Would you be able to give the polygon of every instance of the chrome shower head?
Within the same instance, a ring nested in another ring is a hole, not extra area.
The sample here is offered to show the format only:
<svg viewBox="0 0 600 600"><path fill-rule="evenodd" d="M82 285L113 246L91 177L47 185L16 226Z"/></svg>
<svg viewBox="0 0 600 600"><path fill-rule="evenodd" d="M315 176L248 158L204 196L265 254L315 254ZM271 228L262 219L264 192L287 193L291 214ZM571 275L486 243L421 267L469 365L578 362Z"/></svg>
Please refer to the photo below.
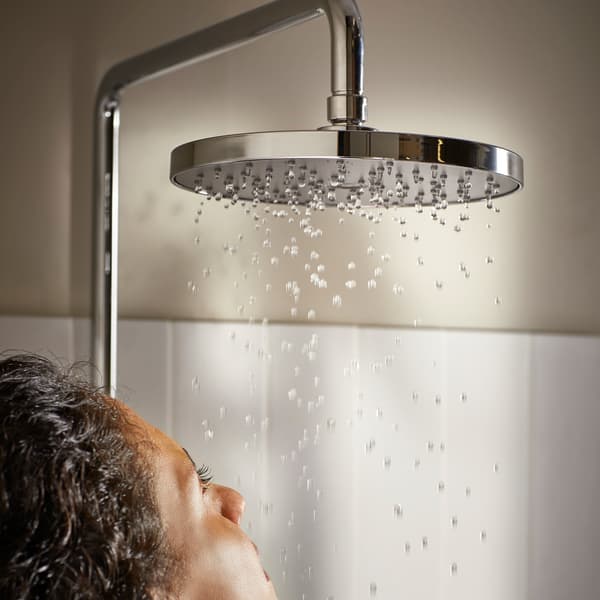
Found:
<svg viewBox="0 0 600 600"><path fill-rule="evenodd" d="M218 200L223 199L233 203L244 201L299 205L309 204L321 208L332 206L350 210L363 206L430 205L435 208L446 208L448 204L485 200L491 208L494 199L520 189L523 185L523 162L521 157L512 151L482 143L412 134L385 132L359 127L355 128L334 128L312 131L281 131L229 135L193 141L175 148L171 155L171 180L175 185Z"/></svg>

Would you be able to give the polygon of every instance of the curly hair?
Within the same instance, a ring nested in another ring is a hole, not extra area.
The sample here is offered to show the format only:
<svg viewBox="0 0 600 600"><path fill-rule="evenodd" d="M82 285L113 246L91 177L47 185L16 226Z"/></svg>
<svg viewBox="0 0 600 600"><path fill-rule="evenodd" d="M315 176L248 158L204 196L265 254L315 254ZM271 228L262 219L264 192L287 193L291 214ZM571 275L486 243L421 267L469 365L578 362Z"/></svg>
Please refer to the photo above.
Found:
<svg viewBox="0 0 600 600"><path fill-rule="evenodd" d="M115 401L93 388L72 369L66 370L39 356L17 355L0 360L0 597L6 600L121 598L142 600L171 597L176 556L166 542L153 488L153 479L143 441L132 435L132 427Z"/></svg>

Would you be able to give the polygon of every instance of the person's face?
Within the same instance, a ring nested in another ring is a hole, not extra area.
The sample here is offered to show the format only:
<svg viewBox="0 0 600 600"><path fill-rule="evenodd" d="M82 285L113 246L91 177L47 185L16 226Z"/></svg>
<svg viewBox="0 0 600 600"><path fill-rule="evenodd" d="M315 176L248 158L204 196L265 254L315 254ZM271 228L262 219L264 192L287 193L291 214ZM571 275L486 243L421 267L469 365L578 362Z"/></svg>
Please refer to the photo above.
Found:
<svg viewBox="0 0 600 600"><path fill-rule="evenodd" d="M122 405L129 421L157 447L149 453L150 463L154 470L158 505L167 536L173 547L181 553L183 570L182 600L276 600L274 587L261 566L256 547L239 526L245 503L243 497L236 490L211 483L208 487L201 485L195 466L185 451L169 437L148 423L130 409Z"/></svg>

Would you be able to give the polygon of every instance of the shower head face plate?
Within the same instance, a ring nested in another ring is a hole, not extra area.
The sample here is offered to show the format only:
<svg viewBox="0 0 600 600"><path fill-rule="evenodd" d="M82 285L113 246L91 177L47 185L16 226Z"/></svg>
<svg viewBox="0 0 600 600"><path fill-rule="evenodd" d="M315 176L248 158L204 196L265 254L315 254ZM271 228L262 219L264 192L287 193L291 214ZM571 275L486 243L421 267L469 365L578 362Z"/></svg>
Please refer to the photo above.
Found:
<svg viewBox="0 0 600 600"><path fill-rule="evenodd" d="M523 164L520 156L509 150L485 144L463 140L369 130L319 130L266 132L230 135L199 140L177 147L171 154L171 180L177 186L218 200L222 199L231 202L246 201L279 204L330 206L345 208L427 205L444 209L450 204L486 200L490 206L496 198L512 193L523 186Z"/></svg>

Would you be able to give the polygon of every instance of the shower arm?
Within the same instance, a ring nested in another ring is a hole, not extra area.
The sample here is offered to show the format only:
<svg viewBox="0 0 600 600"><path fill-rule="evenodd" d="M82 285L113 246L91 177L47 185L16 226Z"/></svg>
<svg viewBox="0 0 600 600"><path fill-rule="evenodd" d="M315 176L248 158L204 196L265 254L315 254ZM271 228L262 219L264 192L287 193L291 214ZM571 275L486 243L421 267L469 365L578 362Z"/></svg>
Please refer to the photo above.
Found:
<svg viewBox="0 0 600 600"><path fill-rule="evenodd" d="M120 94L126 87L161 75L194 62L208 59L236 48L271 33L326 15L329 22L331 42L331 95L327 101L327 114L332 128L359 128L366 119L366 99L363 95L363 36L361 16L355 0L278 0L216 24L117 64L108 71L100 83L95 103L94 182L95 238L94 243L94 307L92 337L92 353L96 371L96 384L109 394L116 393L117 360L118 274L118 211Z"/></svg>

